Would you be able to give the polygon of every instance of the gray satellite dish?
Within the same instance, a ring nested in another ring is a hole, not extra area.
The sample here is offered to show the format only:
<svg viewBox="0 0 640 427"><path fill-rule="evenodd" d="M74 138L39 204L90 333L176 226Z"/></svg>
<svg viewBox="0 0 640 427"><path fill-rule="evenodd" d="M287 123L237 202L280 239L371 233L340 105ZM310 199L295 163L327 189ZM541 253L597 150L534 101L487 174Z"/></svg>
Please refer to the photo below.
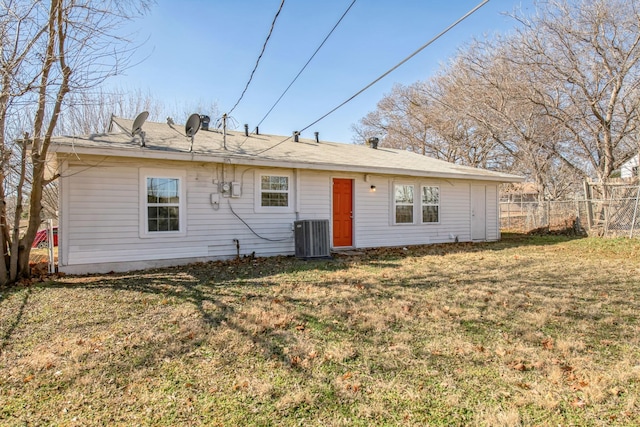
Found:
<svg viewBox="0 0 640 427"><path fill-rule="evenodd" d="M200 115L194 113L189 117L185 126L185 132L186 136L191 138L191 143L190 152L193 148L194 136L198 131L200 127L200 121L201 123Z"/></svg>
<svg viewBox="0 0 640 427"><path fill-rule="evenodd" d="M145 138L145 133L142 129L142 127L149 115L149 111L144 111L138 115L135 119L133 123L131 132L131 136L140 135L141 137L141 146L144 147L145 143L144 136Z"/></svg>
<svg viewBox="0 0 640 427"><path fill-rule="evenodd" d="M148 117L150 112L144 111L138 115L135 119L133 123L131 134L134 135L139 134L142 130L142 126Z"/></svg>

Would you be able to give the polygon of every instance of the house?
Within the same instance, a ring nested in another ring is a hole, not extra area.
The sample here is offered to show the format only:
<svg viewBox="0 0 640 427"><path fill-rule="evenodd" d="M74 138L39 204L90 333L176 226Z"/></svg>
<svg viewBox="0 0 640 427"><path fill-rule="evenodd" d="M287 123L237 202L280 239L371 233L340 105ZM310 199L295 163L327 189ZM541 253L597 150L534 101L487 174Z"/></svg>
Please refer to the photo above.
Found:
<svg viewBox="0 0 640 427"><path fill-rule="evenodd" d="M636 155L623 164L622 165L620 171L620 177L626 179L640 176L639 167L640 155Z"/></svg>
<svg viewBox="0 0 640 427"><path fill-rule="evenodd" d="M191 137L185 135L194 131L172 123L145 123L114 117L107 134L54 138L51 151L59 169L59 270L68 273L83 273L133 270L246 255L267 256L294 254L294 221L299 220L329 220L329 239L332 249L415 245L459 241L494 241L500 239L498 197L499 183L523 181L517 176L462 166L399 150L322 141L318 134L312 139L256 134L232 131L203 128Z"/></svg>
<svg viewBox="0 0 640 427"><path fill-rule="evenodd" d="M501 201L511 203L525 203L538 202L540 194L539 186L535 183L531 182L517 182L503 186L501 193Z"/></svg>

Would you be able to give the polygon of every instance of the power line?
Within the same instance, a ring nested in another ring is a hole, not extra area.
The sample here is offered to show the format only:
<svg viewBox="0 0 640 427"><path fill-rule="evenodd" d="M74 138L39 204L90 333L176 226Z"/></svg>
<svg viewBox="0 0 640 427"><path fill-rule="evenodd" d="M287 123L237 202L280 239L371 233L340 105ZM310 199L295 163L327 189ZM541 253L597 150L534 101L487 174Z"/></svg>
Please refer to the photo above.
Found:
<svg viewBox="0 0 640 427"><path fill-rule="evenodd" d="M266 38L261 51L258 57L255 65L251 73L248 81L246 85L239 98L235 104L229 111L226 115L230 115L240 102L247 90L258 67L260 60L264 53L268 42L275 26L276 21L283 7L285 0L282 0L278 10L273 19L270 30Z"/></svg>
<svg viewBox="0 0 640 427"><path fill-rule="evenodd" d="M382 79L398 68L445 34L475 12L481 7L485 5L490 0L484 0L460 18L450 25L411 54L386 72L333 109L299 131L301 133L322 120L361 94ZM271 146L257 152L255 155L261 154L278 146L292 138L288 137Z"/></svg>
<svg viewBox="0 0 640 427"><path fill-rule="evenodd" d="M302 73L313 59L318 52L322 47L350 10L357 0L353 0L351 3L327 35L295 77L279 97L276 101L270 108L263 118L261 119L257 125L259 127L281 100Z"/></svg>
<svg viewBox="0 0 640 427"><path fill-rule="evenodd" d="M319 122L358 96L405 63L456 26L461 22L474 13L481 7L485 5L490 0L484 0L475 7L438 34L411 54L393 67L343 102L310 124L300 130L302 132Z"/></svg>

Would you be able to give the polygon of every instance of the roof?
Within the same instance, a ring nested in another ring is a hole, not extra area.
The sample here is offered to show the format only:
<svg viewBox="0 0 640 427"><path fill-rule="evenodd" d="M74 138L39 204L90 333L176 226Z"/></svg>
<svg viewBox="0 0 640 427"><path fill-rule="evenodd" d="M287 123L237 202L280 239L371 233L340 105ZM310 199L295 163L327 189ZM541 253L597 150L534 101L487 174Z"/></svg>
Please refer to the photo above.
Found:
<svg viewBox="0 0 640 427"><path fill-rule="evenodd" d="M227 131L225 137L220 129L200 130L194 137L191 151L191 138L185 137L185 126L150 122L144 123L144 148L140 135L130 136L134 120L112 117L111 132L84 136L54 137L51 152L155 159L165 159L204 162L223 162L241 165L294 168L331 171L342 171L455 179L467 179L504 182L516 182L523 181L522 177L509 174L458 165L411 152L383 147L375 149L360 145L321 141L317 142L313 139L299 138L299 142L294 142L293 137L258 134L251 134L247 137L243 132Z"/></svg>
<svg viewBox="0 0 640 427"><path fill-rule="evenodd" d="M515 194L522 195L526 194L531 195L536 195L540 192L537 184L532 182L524 182L520 183L516 183L503 189L504 194Z"/></svg>

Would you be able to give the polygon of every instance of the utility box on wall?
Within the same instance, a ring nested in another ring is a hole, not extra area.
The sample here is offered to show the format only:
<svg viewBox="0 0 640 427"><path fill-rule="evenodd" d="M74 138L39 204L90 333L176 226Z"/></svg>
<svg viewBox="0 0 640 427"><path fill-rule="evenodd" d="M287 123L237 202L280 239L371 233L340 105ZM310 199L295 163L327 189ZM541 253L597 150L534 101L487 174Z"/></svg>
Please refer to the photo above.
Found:
<svg viewBox="0 0 640 427"><path fill-rule="evenodd" d="M295 256L299 258L330 258L330 239L329 220L300 220L294 222L295 252Z"/></svg>

